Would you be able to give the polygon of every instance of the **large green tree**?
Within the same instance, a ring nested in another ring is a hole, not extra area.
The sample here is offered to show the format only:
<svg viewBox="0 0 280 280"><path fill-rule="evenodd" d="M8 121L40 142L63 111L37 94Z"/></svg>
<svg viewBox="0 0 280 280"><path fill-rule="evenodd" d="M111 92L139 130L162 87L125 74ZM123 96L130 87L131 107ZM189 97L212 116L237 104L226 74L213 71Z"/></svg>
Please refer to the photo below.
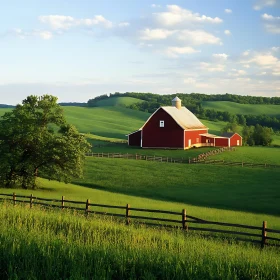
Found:
<svg viewBox="0 0 280 280"><path fill-rule="evenodd" d="M0 167L0 184L5 187L18 186L25 188L36 188L36 177L41 176L53 180L68 182L73 178L82 177L85 154L90 149L90 144L86 141L85 137L78 132L75 127L67 123L63 115L63 110L57 103L57 97L49 95L44 95L40 97L31 95L26 98L21 104L17 105L12 111L4 114L0 121L0 152L1 156Z"/></svg>

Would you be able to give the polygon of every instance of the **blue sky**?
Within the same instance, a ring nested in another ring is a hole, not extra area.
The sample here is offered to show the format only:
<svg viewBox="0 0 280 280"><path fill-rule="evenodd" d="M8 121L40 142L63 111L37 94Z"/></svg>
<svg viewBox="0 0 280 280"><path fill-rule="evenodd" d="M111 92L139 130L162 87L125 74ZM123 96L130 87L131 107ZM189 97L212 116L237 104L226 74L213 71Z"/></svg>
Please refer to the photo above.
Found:
<svg viewBox="0 0 280 280"><path fill-rule="evenodd" d="M89 99L104 93L133 91L166 94L179 92L224 93L264 96L280 96L280 0L176 0L172 1L146 0L47 0L0 0L0 103L17 104L30 94L40 95L48 93L59 97L59 102L85 102Z"/></svg>

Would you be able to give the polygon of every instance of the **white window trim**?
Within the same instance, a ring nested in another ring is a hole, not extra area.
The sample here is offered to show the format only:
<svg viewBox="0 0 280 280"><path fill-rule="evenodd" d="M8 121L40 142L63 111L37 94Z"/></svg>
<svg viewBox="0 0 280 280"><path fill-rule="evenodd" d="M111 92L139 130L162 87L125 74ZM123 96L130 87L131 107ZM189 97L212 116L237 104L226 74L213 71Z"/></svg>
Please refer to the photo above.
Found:
<svg viewBox="0 0 280 280"><path fill-rule="evenodd" d="M165 126L164 120L160 120L159 125L160 129L161 128Z"/></svg>

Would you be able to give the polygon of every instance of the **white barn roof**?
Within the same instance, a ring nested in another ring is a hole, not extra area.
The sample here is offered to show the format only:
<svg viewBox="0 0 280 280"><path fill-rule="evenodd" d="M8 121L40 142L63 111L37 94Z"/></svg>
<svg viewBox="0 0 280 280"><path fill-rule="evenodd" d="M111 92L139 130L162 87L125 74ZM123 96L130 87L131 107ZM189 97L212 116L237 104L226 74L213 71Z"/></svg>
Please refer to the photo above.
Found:
<svg viewBox="0 0 280 280"><path fill-rule="evenodd" d="M160 109L162 109L170 115L179 126L185 130L192 129L207 129L207 127L201 123L197 117L190 111L185 107L181 107L180 110L173 106L165 106L158 108L149 118L145 123L139 130L141 130L156 112Z"/></svg>

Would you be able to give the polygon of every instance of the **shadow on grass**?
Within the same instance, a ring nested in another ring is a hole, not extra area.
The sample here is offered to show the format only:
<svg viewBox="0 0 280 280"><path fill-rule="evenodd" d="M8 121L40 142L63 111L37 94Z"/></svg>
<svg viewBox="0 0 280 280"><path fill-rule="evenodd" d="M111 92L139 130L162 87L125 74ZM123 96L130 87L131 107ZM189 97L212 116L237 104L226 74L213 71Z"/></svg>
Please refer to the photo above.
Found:
<svg viewBox="0 0 280 280"><path fill-rule="evenodd" d="M230 201L226 200L222 202L220 201L214 201L211 199L199 199L201 195L195 195L191 194L187 197L185 196L171 197L162 193L159 192L145 191L142 190L138 191L134 189L124 188L110 187L102 186L97 184L82 182L71 182L74 184L84 187L108 192L116 194L119 194L142 198L156 200L162 202L167 202L184 204L188 204L193 206L211 208L234 211L251 212L251 213L273 215L279 218L280 214L279 212L275 207L271 207L271 209L260 207L257 205L252 206L248 205L244 206L244 204L239 204L232 200ZM126 203L130 203L128 200Z"/></svg>

